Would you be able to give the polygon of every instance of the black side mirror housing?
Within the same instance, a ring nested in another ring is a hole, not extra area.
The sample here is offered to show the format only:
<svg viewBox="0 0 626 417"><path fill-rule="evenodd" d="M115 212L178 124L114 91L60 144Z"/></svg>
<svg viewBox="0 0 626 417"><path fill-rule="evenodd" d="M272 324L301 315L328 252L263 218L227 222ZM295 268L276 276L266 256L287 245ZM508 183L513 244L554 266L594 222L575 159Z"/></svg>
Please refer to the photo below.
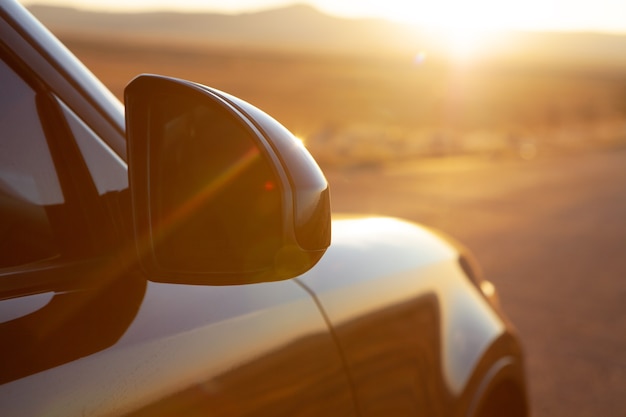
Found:
<svg viewBox="0 0 626 417"><path fill-rule="evenodd" d="M274 119L245 101L211 88L184 80L152 75L140 75L125 88L128 158L135 241L141 266L153 281L215 285L230 285L279 280L295 277L311 268L321 257L330 243L330 204L328 183L319 167L300 141Z"/></svg>

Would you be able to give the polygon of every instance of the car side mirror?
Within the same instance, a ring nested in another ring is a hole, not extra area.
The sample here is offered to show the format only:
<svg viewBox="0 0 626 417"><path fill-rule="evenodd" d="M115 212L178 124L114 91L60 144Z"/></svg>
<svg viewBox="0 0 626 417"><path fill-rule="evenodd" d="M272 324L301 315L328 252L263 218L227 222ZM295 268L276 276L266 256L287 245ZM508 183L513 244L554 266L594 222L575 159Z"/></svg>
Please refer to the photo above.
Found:
<svg viewBox="0 0 626 417"><path fill-rule="evenodd" d="M228 285L293 278L311 268L321 257L330 243L330 207L328 183L319 167L298 139L271 117L244 101L214 89L187 81L155 75L140 75L125 88L129 178L136 245L141 265L152 281Z"/></svg>

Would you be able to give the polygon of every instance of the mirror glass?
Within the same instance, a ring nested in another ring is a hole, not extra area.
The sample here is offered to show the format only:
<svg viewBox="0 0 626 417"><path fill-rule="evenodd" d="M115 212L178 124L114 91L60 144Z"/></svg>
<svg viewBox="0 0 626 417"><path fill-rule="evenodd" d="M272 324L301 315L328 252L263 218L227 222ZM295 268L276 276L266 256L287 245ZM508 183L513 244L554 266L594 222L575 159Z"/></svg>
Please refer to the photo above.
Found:
<svg viewBox="0 0 626 417"><path fill-rule="evenodd" d="M209 270L232 273L253 271L266 268L280 246L282 237L280 184L266 156L256 142L254 131L230 109L220 102L208 100L206 96L180 93L153 99L148 110L150 163L148 167L150 218L155 257L161 267L172 271L191 272Z"/></svg>

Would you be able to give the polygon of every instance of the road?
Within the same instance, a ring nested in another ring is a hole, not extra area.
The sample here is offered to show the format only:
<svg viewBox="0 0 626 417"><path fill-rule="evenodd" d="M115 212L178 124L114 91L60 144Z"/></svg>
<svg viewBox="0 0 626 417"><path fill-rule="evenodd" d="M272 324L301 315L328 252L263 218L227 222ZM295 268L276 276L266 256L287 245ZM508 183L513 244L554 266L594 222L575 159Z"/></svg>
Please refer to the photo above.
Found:
<svg viewBox="0 0 626 417"><path fill-rule="evenodd" d="M442 229L470 247L483 266L487 278L496 284L505 310L520 331L526 352L533 417L556 416L626 416L626 149L544 158L528 161L505 159L453 158L402 163L381 167L328 171L334 211L389 215L402 217Z"/></svg>

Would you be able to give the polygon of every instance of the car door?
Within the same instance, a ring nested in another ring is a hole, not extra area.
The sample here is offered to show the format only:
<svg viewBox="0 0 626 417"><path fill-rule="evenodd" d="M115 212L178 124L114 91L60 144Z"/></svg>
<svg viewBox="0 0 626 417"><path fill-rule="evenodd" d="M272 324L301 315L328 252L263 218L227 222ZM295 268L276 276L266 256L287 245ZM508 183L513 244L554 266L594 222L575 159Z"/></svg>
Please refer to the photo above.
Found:
<svg viewBox="0 0 626 417"><path fill-rule="evenodd" d="M354 401L341 356L326 323L311 295L294 280L239 286L209 286L154 283L136 267L134 248L130 239L126 165L63 100L47 88L45 76L33 73L18 55L0 42L0 297L0 416L138 415L281 416L329 415L346 416L355 415Z"/></svg>

